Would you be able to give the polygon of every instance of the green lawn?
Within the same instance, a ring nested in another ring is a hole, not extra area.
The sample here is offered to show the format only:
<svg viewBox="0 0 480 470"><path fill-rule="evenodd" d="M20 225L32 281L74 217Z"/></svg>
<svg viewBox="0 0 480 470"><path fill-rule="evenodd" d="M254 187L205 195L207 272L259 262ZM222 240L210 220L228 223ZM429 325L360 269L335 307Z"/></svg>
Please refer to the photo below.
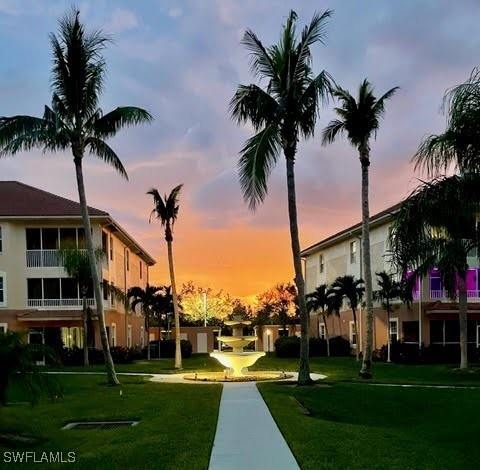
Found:
<svg viewBox="0 0 480 470"><path fill-rule="evenodd" d="M277 423L295 455L302 469L386 468L391 469L455 469L478 468L480 463L480 447L478 443L478 433L480 418L480 390L383 387L349 383L337 383L330 386L301 388L272 383L259 383L259 388ZM308 416L304 415L300 406L296 405L292 396L312 414Z"/></svg>
<svg viewBox="0 0 480 470"><path fill-rule="evenodd" d="M1 462L5 450L29 450L38 452L76 452L76 468L151 468L174 469L207 469L215 432L221 391L221 385L160 384L150 383L142 377L122 377L122 387L107 387L102 376L58 376L64 389L64 396L54 403L44 397L34 408L27 404L17 404L0 409L0 433L15 432L37 437L43 441L39 445L25 449L0 447ZM71 420L104 420L139 419L141 424L135 427L110 430L61 430L62 426ZM10 389L9 400L13 402L26 399L17 390ZM32 468L37 468L38 464L31 464Z"/></svg>

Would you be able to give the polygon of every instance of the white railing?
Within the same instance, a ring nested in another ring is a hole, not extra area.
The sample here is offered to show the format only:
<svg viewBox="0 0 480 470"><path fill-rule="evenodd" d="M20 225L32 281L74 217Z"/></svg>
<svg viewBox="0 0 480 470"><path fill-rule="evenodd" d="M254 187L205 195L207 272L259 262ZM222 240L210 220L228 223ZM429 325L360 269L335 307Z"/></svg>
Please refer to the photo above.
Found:
<svg viewBox="0 0 480 470"><path fill-rule="evenodd" d="M467 298L478 298L479 296L479 291L477 290L467 290Z"/></svg>
<svg viewBox="0 0 480 470"><path fill-rule="evenodd" d="M83 299L28 299L27 302L28 307L82 307L83 303ZM91 307L95 305L94 299L87 299L87 305Z"/></svg>
<svg viewBox="0 0 480 470"><path fill-rule="evenodd" d="M27 267L60 267L64 265L59 254L59 250L55 249L51 249L47 250L26 250L26 263ZM80 250L78 251L86 252L86 250Z"/></svg>
<svg viewBox="0 0 480 470"><path fill-rule="evenodd" d="M417 300L419 299L420 295L419 291L412 291L412 299Z"/></svg>
<svg viewBox="0 0 480 470"><path fill-rule="evenodd" d="M447 291L443 290L430 290L430 298L435 299L443 299L448 297ZM479 290L467 290L467 298L479 298L480 294ZM459 294L457 290L457 299Z"/></svg>

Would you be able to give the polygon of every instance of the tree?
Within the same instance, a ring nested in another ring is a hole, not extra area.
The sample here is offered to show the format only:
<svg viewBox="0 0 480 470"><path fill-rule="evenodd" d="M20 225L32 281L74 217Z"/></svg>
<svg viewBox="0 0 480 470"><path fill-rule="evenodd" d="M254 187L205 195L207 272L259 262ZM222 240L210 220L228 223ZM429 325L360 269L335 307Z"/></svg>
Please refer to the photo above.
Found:
<svg viewBox="0 0 480 470"><path fill-rule="evenodd" d="M215 292L209 286L208 288L197 286L191 281L183 284L181 292L181 301L183 309L184 319L192 322L196 322L203 325L215 320L221 321L225 320L232 311L234 305L234 301L229 294L222 290Z"/></svg>
<svg viewBox="0 0 480 470"><path fill-rule="evenodd" d="M298 308L298 302L297 289L292 283L288 282L289 283L278 283L270 289L257 296L257 303L260 310L269 311L271 316L273 315L277 317L285 332L287 331L287 325L296 317Z"/></svg>
<svg viewBox="0 0 480 470"><path fill-rule="evenodd" d="M150 214L150 221L153 215L161 222L161 226L165 226L165 239L167 243L170 278L174 309L175 331L175 340L176 344L175 351L175 369L182 369L182 365L180 327L180 321L178 301L175 278L172 246L173 238L173 227L178 215L179 207L178 199L183 183L173 189L167 197L166 193L163 199L156 188L152 188L146 193L153 196L154 204L154 208Z"/></svg>
<svg viewBox="0 0 480 470"><path fill-rule="evenodd" d="M104 114L98 106L100 94L103 90L106 70L106 63L101 53L110 39L98 31L87 32L80 22L78 10L72 9L59 22L60 32L58 37L52 33L50 37L53 53L53 65L51 75L52 93L52 106L46 106L42 118L21 115L0 118L0 157L39 148L46 152L62 152L70 149L73 155L80 204L88 254L90 262L102 346L109 383L113 385L119 384L110 353L105 324L101 289L96 264L82 168L84 156L88 154L99 158L119 172L123 177L127 178L126 171L114 150L106 143L106 139L114 136L122 128L145 122L150 122L152 118L148 112L136 107L119 107L114 110Z"/></svg>
<svg viewBox="0 0 480 470"><path fill-rule="evenodd" d="M308 339L308 328L309 318L305 303L305 288L301 262L297 215L294 166L300 137L307 138L313 137L320 102L327 100L330 89L330 81L328 73L324 71L315 77L312 71L312 60L311 47L318 42L323 43L326 23L332 12L328 10L321 14L315 13L310 24L304 27L300 39L296 36L296 26L297 14L291 11L283 28L279 43L266 48L252 30L247 30L242 42L251 54L251 69L254 76L267 81L265 90L256 84L240 85L230 103L231 116L238 124L250 123L256 132L246 143L240 152L239 169L239 176L244 198L252 211L266 198L268 178L282 151L285 157L286 163L287 188L291 243L296 284L299 298L299 308L301 323L301 341L298 384L303 385L311 383L309 362Z"/></svg>
<svg viewBox="0 0 480 470"><path fill-rule="evenodd" d="M393 88L377 99L373 93L373 87L366 78L360 85L357 100L346 90L337 86L332 93L340 102L341 107L334 109L340 118L331 121L323 132L323 144L332 143L339 134L346 133L348 141L358 150L361 165L362 181L361 203L362 209L362 243L363 271L360 275L365 278L366 316L366 342L361 371L359 375L363 378L372 378L371 369L373 346L373 312L372 279L370 253L369 217L369 177L370 155L370 139L376 136L379 126L379 122L385 111L385 101L394 95L398 87Z"/></svg>
<svg viewBox="0 0 480 470"><path fill-rule="evenodd" d="M92 272L88 255L86 251L74 248L69 249L64 249L60 251L60 257L62 260L64 269L68 276L77 281L82 299L82 311L83 333L83 343L84 365L89 365L88 350L89 343L88 332L88 314L87 295L89 291L93 286ZM102 259L103 255L102 250L97 248L95 251L96 262Z"/></svg>
<svg viewBox="0 0 480 470"><path fill-rule="evenodd" d="M0 332L0 375L0 405L4 406L6 403L6 392L8 387L11 382L18 382L28 390L30 397L33 403L42 389L48 387L52 382L51 376L41 373L36 364L38 355L47 356L52 360L56 360L52 350L43 344L29 344L24 341L21 334L17 332L6 331L8 332Z"/></svg>
<svg viewBox="0 0 480 470"><path fill-rule="evenodd" d="M152 317L157 300L156 298L157 294L163 288L146 284L145 290L144 288L138 286L130 287L127 293L127 297L131 300L130 307L133 312L139 304L145 319L145 330L148 336L147 347L147 360L151 359L150 342L149 333Z"/></svg>
<svg viewBox="0 0 480 470"><path fill-rule="evenodd" d="M333 303L342 303L344 299L347 300L348 304L352 311L354 324L354 332L356 340L356 359L359 360L359 345L358 338L359 340L357 318L356 314L358 306L364 294L365 290L363 279L356 279L351 275L345 275L336 278L332 285L332 295L337 298Z"/></svg>
<svg viewBox="0 0 480 470"><path fill-rule="evenodd" d="M328 329L326 319L326 314L329 315L333 312L333 305L331 301L331 297L329 298L330 291L329 290L327 284L321 284L312 292L306 295L307 304L307 308L309 312L317 312L317 332L319 332L319 316L321 313L325 327L325 331L327 346L327 356L330 357L330 349Z"/></svg>
<svg viewBox="0 0 480 470"><path fill-rule="evenodd" d="M155 316L158 322L158 338L159 358L160 356L160 351L162 335L162 315L165 315L167 335L168 335L169 327L168 315L173 311L173 297L171 293L171 286L161 286L158 291L154 296L152 309Z"/></svg>
<svg viewBox="0 0 480 470"><path fill-rule="evenodd" d="M391 247L393 261L399 272L403 272L412 267L419 275L426 275L434 266L440 270L442 282L450 299L455 301L458 294L460 341L460 369L468 368L467 351L467 297L466 280L469 253L480 248L480 234L476 219L476 214L480 200L480 182L478 176L471 173L437 178L431 182L426 182L416 188L402 204L394 219L389 243Z"/></svg>
<svg viewBox="0 0 480 470"><path fill-rule="evenodd" d="M382 308L387 314L387 362L391 362L390 354L391 348L391 340L389 328L390 322L390 315L398 305L392 302L396 299L401 299L403 294L403 290L400 282L394 280L392 276L385 271L376 272L379 289L373 292L373 299L381 303Z"/></svg>

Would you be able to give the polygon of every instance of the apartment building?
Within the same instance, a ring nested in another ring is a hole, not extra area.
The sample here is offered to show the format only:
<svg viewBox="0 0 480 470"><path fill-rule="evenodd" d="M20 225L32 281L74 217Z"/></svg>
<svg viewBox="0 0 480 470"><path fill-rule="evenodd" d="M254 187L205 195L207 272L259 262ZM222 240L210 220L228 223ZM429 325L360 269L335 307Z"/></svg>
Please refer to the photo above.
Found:
<svg viewBox="0 0 480 470"><path fill-rule="evenodd" d="M79 203L16 181L0 181L0 331L12 330L26 332L30 342L57 343L60 339L66 347L82 347L82 300L77 282L68 276L63 267L59 249L75 247L81 250L85 249L85 238ZM94 246L100 248L104 254L97 265L103 281L125 292L132 286L146 287L150 268L156 262L107 212L89 207ZM105 289L103 298L107 330L111 346L144 346L147 340L144 329L144 320L139 312L125 312L125 306ZM99 328L95 313L95 302L92 288L87 295L87 301L93 312L91 324L93 346L100 348Z"/></svg>
<svg viewBox="0 0 480 470"><path fill-rule="evenodd" d="M415 280L413 291L413 304L409 307L403 304L398 304L387 326L387 315L377 303L374 309L374 348L378 348L387 343L388 335L392 339L420 345L440 344L444 345L459 344L458 304L449 300L443 286L439 270L433 267L426 276ZM306 293L312 292L319 284L331 284L338 276L351 275L358 279L362 277L361 222L333 235L303 250L301 254L305 261ZM370 243L373 289L377 289L378 285L375 272L384 270L391 273L387 243L393 216L400 209L398 204L370 217ZM365 313L360 306L357 313L358 329L358 338L354 335L353 314L345 304L339 318L334 316L327 319L327 326L321 320L317 322L317 315L311 314L311 335L325 338L325 325L331 337L340 335L349 340L353 348L359 348L362 352L365 341ZM480 289L479 276L480 272L478 258L473 256L468 259L469 270L467 276L468 304L468 342L470 346L480 347Z"/></svg>

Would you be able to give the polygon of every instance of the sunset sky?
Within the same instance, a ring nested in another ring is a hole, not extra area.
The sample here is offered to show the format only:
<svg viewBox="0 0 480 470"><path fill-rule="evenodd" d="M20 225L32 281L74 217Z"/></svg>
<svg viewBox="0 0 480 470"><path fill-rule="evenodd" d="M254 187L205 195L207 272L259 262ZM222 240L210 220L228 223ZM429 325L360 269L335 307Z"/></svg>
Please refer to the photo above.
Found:
<svg viewBox="0 0 480 470"><path fill-rule="evenodd" d="M124 181L109 167L88 157L84 165L88 204L107 211L159 261L151 271L151 283L168 283L165 242L159 223L147 223L153 205L151 197L144 193L153 186L163 194L184 182L174 244L177 277L180 283L188 280L249 300L275 283L293 280L286 200L285 164L282 158L270 179L267 200L254 214L243 203L236 170L238 153L252 129L232 124L226 108L239 83L248 84L254 81L249 71L247 53L240 41L246 28L252 28L266 45L276 41L290 8L297 10L299 27L310 21L315 10L334 9L327 30L326 44L313 47L314 71L327 70L338 83L355 94L359 83L368 76L378 95L395 86L402 88L387 104L386 115L372 148L370 205L372 214L398 202L417 184L410 160L423 136L443 130L445 119L439 112L444 90L465 80L475 66L480 65L479 0L364 0L296 1L266 0L116 1L95 0L76 3L88 28L99 28L114 37L114 43L107 50L108 77L101 105L104 111L123 104L144 107L156 118L153 125L125 130L110 142L126 166L130 181ZM51 59L48 33L57 31L57 18L71 5L71 1L0 0L0 115L27 114L42 115L44 104L50 104L49 78ZM300 235L302 249L360 220L360 166L356 152L344 141L322 148L319 133L332 117L331 104L322 110L315 139L299 145L296 175ZM0 161L0 179L23 182L78 201L72 155L45 155L33 151Z"/></svg>

